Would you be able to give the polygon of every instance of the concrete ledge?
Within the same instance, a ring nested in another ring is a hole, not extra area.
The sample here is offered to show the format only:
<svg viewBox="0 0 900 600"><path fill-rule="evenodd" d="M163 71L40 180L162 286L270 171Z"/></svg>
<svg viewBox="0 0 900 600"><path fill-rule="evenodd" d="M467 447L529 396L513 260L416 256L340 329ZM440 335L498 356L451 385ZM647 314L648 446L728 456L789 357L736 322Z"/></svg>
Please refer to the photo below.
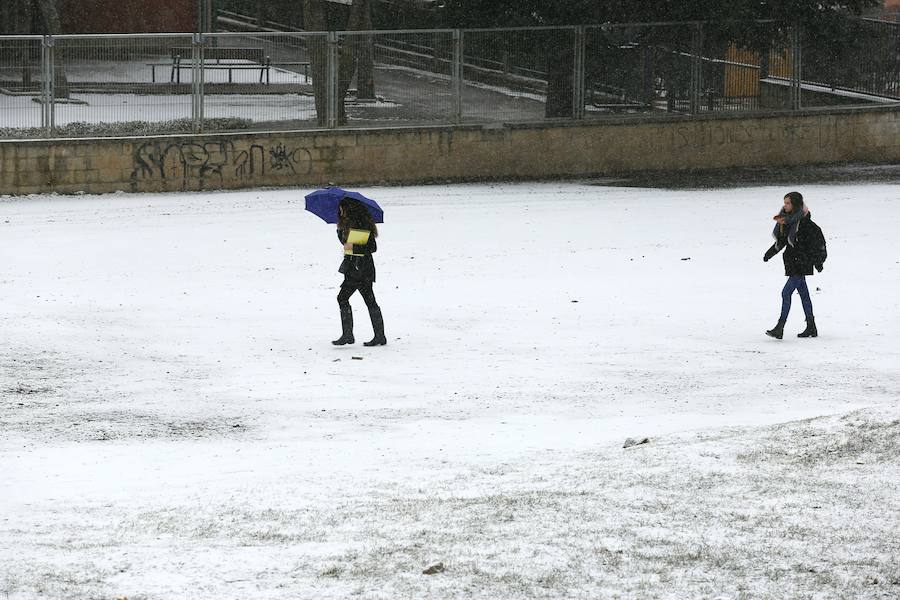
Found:
<svg viewBox="0 0 900 600"><path fill-rule="evenodd" d="M658 170L702 170L753 166L830 164L844 162L894 163L900 161L900 105L867 107L832 107L794 111L687 115L627 116L594 120L475 125L226 133L140 137L0 141L0 195L42 192L180 191L280 186L312 187L332 183L347 185L611 175Z"/></svg>

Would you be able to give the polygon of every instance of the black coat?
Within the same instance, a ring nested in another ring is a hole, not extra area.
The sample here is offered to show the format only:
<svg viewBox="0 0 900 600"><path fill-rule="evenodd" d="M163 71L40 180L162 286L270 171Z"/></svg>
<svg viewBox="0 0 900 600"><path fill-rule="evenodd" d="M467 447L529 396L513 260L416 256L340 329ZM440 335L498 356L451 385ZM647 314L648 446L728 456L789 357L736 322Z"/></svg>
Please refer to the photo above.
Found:
<svg viewBox="0 0 900 600"><path fill-rule="evenodd" d="M786 276L813 275L815 266L820 270L827 257L826 243L821 229L811 219L811 215L807 214L799 223L795 244L789 244L786 231L779 233L773 246L767 251L765 256L767 260L784 248L783 260Z"/></svg>
<svg viewBox="0 0 900 600"><path fill-rule="evenodd" d="M370 235L366 244L353 244L353 255L345 255L338 271L343 274L345 283L354 284L366 282L373 283L376 279L376 272L372 253L377 252L377 244L374 236ZM337 234L338 238L342 244L346 243L349 231L338 229Z"/></svg>

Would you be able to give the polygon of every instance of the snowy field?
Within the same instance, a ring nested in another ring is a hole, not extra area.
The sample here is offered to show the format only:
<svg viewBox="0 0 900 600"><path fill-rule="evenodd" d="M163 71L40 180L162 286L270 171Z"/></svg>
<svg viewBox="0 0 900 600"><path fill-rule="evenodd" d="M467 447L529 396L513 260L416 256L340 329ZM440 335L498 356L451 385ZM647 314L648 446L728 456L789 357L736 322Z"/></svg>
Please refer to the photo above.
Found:
<svg viewBox="0 0 900 600"><path fill-rule="evenodd" d="M188 94L140 93L151 88L151 67L143 63L82 60L75 64L67 65L66 72L70 81L76 82L79 89L89 88L91 83L110 84L132 84L136 93L108 93L76 91L71 94L72 103L56 103L54 122L58 127L78 122L91 123L104 123L130 121L162 122L177 119L190 119L192 97ZM256 121L310 119L316 115L312 96L296 93L264 94L243 93L219 94L207 92L204 101L204 118L242 118ZM40 127L42 106L35 102L32 96L13 96L0 94L0 129L23 127ZM303 74L272 66L269 71L269 83L274 84L308 85L310 80ZM256 69L237 69L229 73L234 84L259 84L260 71ZM204 73L204 81L209 84L222 84L230 82L228 69L206 69ZM171 68L157 65L155 76L159 84L169 82ZM190 85L192 74L190 69L181 69L181 82ZM253 64L248 61L232 61L238 63Z"/></svg>
<svg viewBox="0 0 900 600"><path fill-rule="evenodd" d="M55 125L63 126L78 122L93 123L123 122L136 120L156 122L191 118L191 96L185 95L98 94L76 93L71 98L85 103L59 104L55 107ZM299 94L229 94L215 95L209 94L204 98L204 118L242 118L254 121L304 119L315 118L314 98ZM18 127L40 127L41 107L28 97L0 97L0 129Z"/></svg>
<svg viewBox="0 0 900 600"><path fill-rule="evenodd" d="M371 331L361 298L353 296L358 344L340 349L329 344L340 332L336 301L340 249L332 228L303 210L303 189L160 195L50 196L0 199L0 334L0 599L534 598L897 598L900 594L900 274L898 185L886 184L799 185L829 242L829 261L810 282L820 338L797 339L804 318L797 299L782 342L764 336L777 318L784 276L780 258L764 264L774 214L793 185L723 189L661 190L560 182L360 189L386 208L379 241L377 294L385 316L389 346L364 349ZM649 442L623 449L627 437Z"/></svg>

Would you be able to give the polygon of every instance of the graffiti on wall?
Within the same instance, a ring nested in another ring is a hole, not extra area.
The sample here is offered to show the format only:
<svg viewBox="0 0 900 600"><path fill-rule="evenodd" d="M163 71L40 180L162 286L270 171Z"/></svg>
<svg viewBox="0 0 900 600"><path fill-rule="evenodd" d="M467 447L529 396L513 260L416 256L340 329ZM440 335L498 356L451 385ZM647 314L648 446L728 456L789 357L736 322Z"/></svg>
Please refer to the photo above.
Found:
<svg viewBox="0 0 900 600"><path fill-rule="evenodd" d="M239 148L233 141L201 142L169 142L151 141L137 146L134 152L131 179L131 191L140 191L142 181L160 181L166 190L201 190L209 188L226 187L230 180L264 182L267 172L279 176L312 173L312 156L308 149L300 147L291 148L283 144L278 144L268 148L258 144L252 144Z"/></svg>
<svg viewBox="0 0 900 600"><path fill-rule="evenodd" d="M273 171L288 171L292 174L296 174L296 166L305 162L309 163L311 158L309 151L303 148L296 148L292 150L281 143L269 150L270 164Z"/></svg>

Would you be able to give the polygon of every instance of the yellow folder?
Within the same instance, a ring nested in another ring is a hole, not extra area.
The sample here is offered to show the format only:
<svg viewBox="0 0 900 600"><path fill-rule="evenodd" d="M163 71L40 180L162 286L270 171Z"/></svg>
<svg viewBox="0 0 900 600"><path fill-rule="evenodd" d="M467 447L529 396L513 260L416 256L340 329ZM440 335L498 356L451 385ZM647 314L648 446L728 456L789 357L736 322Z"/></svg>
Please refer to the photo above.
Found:
<svg viewBox="0 0 900 600"><path fill-rule="evenodd" d="M367 244L371 232L364 230L350 229L348 233L347 242L354 245L362 245ZM345 255L353 255L352 250L345 250Z"/></svg>

